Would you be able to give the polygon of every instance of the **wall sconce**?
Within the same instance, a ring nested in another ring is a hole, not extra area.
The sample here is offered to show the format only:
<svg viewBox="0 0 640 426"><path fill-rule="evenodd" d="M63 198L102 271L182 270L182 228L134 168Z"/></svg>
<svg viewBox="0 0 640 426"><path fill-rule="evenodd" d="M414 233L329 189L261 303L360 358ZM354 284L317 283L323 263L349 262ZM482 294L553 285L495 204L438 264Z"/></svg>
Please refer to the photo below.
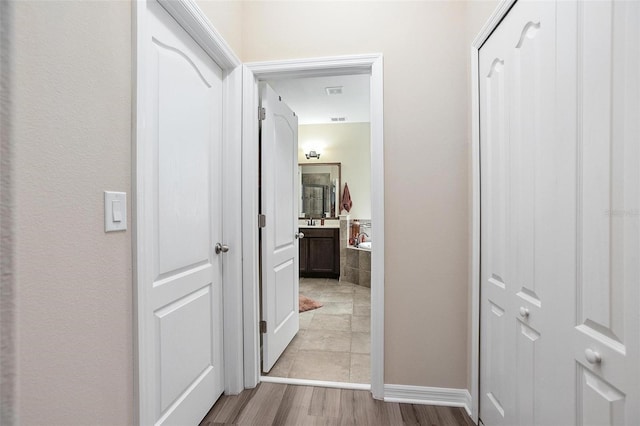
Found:
<svg viewBox="0 0 640 426"><path fill-rule="evenodd" d="M314 158L319 160L320 158L320 153L318 153L315 151L311 150L308 154L305 154L306 158L309 159Z"/></svg>

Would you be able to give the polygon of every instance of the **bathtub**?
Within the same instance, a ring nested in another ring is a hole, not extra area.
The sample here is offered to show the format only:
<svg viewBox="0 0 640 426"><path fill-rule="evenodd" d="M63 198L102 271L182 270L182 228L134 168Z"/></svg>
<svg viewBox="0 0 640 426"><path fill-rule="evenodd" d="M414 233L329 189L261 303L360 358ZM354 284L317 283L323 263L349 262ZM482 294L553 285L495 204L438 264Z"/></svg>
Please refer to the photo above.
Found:
<svg viewBox="0 0 640 426"><path fill-rule="evenodd" d="M371 241L368 241L360 243L358 247L350 245L349 244L348 248L359 250L371 251L372 243Z"/></svg>

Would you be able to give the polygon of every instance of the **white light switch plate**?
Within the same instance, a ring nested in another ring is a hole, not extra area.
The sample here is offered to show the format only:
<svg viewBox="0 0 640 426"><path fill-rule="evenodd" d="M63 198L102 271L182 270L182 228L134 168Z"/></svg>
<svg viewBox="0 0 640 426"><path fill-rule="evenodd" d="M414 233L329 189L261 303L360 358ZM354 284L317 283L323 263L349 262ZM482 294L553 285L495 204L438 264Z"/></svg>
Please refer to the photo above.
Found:
<svg viewBox="0 0 640 426"><path fill-rule="evenodd" d="M105 191L104 196L105 232L122 231L127 229L127 216L126 193L120 192Z"/></svg>

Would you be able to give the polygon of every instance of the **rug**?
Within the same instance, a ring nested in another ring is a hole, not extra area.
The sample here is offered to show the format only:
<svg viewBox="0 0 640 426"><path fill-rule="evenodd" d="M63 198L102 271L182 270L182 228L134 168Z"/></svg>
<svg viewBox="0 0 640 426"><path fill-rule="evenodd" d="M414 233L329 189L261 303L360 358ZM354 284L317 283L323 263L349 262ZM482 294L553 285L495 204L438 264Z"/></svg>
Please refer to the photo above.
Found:
<svg viewBox="0 0 640 426"><path fill-rule="evenodd" d="M299 312L303 312L316 309L321 307L324 305L323 304L307 297L302 295L299 295Z"/></svg>

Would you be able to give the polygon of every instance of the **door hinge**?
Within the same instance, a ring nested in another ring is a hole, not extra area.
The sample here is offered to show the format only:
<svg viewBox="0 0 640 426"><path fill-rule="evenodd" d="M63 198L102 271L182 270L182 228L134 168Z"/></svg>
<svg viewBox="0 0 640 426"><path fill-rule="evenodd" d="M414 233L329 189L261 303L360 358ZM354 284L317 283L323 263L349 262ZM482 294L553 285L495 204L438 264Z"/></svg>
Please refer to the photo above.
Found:
<svg viewBox="0 0 640 426"><path fill-rule="evenodd" d="M260 321L260 332L263 333L267 333L267 322L265 321Z"/></svg>
<svg viewBox="0 0 640 426"><path fill-rule="evenodd" d="M262 214L259 214L258 217L258 226L259 228L263 228L266 227L266 215Z"/></svg>
<svg viewBox="0 0 640 426"><path fill-rule="evenodd" d="M266 109L263 107L259 107L259 120L261 121L266 119Z"/></svg>

